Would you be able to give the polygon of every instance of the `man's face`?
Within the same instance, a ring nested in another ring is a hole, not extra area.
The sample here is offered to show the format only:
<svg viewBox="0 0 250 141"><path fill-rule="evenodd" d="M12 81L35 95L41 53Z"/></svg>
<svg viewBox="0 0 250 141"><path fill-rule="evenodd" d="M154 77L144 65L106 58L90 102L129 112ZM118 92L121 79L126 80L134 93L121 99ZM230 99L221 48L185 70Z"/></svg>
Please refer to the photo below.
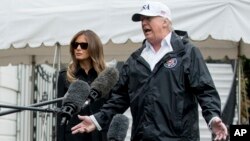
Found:
<svg viewBox="0 0 250 141"><path fill-rule="evenodd" d="M166 23L164 18L159 16L155 16L151 17L147 16L141 16L141 19L142 29L146 39L151 43L158 42L162 40L167 34L166 33Z"/></svg>

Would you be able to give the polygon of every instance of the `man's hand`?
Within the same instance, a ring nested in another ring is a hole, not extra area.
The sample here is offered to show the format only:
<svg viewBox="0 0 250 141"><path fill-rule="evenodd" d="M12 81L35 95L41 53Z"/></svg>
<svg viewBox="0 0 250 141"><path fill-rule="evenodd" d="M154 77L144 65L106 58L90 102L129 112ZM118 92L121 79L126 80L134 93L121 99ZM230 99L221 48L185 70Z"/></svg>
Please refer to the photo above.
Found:
<svg viewBox="0 0 250 141"><path fill-rule="evenodd" d="M82 133L86 132L87 133L94 131L96 128L95 124L93 122L90 118L89 116L82 116L78 115L78 118L83 121L71 128L72 134Z"/></svg>
<svg viewBox="0 0 250 141"><path fill-rule="evenodd" d="M213 120L211 124L211 127L212 131L215 135L215 139L214 139L215 141L226 140L226 139L228 135L228 131L225 125L220 118L217 118L213 119Z"/></svg>

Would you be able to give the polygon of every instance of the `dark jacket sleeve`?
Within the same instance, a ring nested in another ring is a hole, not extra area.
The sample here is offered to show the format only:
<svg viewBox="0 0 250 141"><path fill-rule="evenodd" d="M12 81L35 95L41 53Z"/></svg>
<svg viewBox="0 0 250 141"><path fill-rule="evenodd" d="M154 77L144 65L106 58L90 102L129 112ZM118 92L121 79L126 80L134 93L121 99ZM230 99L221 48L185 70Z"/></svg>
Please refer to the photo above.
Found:
<svg viewBox="0 0 250 141"><path fill-rule="evenodd" d="M208 124L212 117L216 116L220 117L221 111L221 105L220 98L213 81L209 71L203 58L201 53L198 48L194 47L192 47L190 51L190 59L189 74L188 79L189 77L189 82L191 86L193 93L196 94L197 98L202 110L202 114Z"/></svg>
<svg viewBox="0 0 250 141"><path fill-rule="evenodd" d="M100 111L101 112L99 112L95 114L94 115L99 124L102 128L105 127L107 127L115 114L122 113L123 113L128 109L129 105L128 87L127 85L128 83L127 70L128 65L125 63L122 68L120 72L119 79L117 83L112 90L111 93L110 99L108 100L106 104L104 104Z"/></svg>

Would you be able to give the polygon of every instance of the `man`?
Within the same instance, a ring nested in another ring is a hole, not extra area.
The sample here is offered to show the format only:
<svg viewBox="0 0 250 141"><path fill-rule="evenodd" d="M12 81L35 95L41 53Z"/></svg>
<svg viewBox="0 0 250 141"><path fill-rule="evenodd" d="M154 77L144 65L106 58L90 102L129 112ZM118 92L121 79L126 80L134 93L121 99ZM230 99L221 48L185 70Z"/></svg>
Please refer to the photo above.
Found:
<svg viewBox="0 0 250 141"><path fill-rule="evenodd" d="M201 107L203 116L215 135L215 140L219 140L226 139L228 133L226 127L220 118L221 112L221 105L219 96L204 60L199 50L187 40L187 34L184 32L176 32L172 31L171 18L171 12L167 6L159 2L146 2L143 6L140 12L133 15L132 20L136 22L141 21L142 30L145 36L146 40L142 47L133 53L125 63L121 70L119 80L113 89L112 96L102 108L100 112L90 116L78 116L83 121L71 129L73 134L86 132L90 132L96 129L101 130L112 118L115 114L124 112L130 106L133 119L131 141L199 141L198 108L199 103Z"/></svg>

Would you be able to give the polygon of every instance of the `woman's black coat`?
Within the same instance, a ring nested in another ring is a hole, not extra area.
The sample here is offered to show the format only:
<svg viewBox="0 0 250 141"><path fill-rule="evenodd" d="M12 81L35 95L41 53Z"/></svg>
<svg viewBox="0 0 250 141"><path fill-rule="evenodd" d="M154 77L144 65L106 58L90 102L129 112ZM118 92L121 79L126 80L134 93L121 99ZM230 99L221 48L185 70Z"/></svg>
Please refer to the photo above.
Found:
<svg viewBox="0 0 250 141"><path fill-rule="evenodd" d="M78 118L76 114L71 118L66 126L61 126L60 124L61 120L61 116L57 114L57 127L56 131L57 135L57 141L107 141L107 135L106 137L107 130L100 131L96 131L89 133L84 133L72 135L71 132L71 128L77 124L81 122ZM63 69L59 72L58 81L57 97L63 97L67 91L69 87L70 83L67 81L66 77L66 73L67 73L66 69ZM86 82L90 85L94 80L97 76L97 72L92 68L87 75L84 70L79 67L75 75L76 75L77 79L82 80ZM106 100L106 99L103 98L96 101L80 111L79 115L90 115L99 111L100 108ZM58 107L61 107L62 103L60 103L62 102L58 103Z"/></svg>

